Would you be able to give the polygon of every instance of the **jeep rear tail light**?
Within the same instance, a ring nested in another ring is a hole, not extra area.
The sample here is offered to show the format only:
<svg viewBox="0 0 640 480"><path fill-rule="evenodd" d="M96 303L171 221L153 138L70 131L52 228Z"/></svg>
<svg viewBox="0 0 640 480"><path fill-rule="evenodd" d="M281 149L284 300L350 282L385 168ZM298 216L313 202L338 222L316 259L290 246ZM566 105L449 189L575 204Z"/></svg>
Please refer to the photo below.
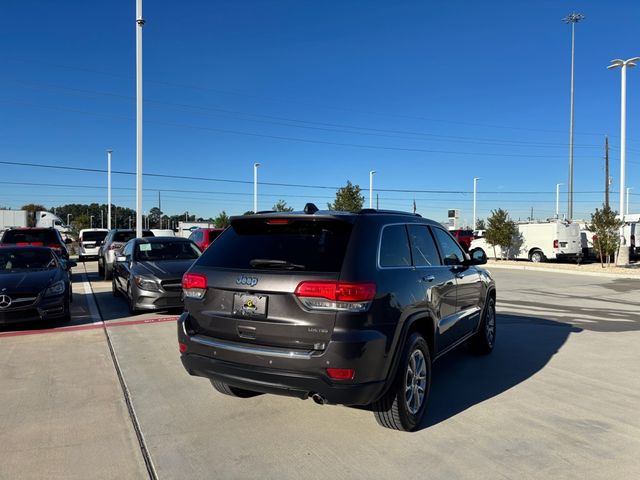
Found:
<svg viewBox="0 0 640 480"><path fill-rule="evenodd" d="M376 291L376 287L375 283L361 283L326 281L305 281L298 284L295 291L295 295L299 298L303 305L310 309L325 310L335 310L359 312L368 310L372 300L375 298Z"/></svg>
<svg viewBox="0 0 640 480"><path fill-rule="evenodd" d="M185 297L199 299L203 298L207 288L207 279L206 275L195 273L185 273L182 280L182 286Z"/></svg>
<svg viewBox="0 0 640 480"><path fill-rule="evenodd" d="M559 248L559 243L557 239L553 241L553 248L555 249Z"/></svg>
<svg viewBox="0 0 640 480"><path fill-rule="evenodd" d="M355 373L355 369L329 368L326 369L328 375L331 379L338 380L353 380Z"/></svg>

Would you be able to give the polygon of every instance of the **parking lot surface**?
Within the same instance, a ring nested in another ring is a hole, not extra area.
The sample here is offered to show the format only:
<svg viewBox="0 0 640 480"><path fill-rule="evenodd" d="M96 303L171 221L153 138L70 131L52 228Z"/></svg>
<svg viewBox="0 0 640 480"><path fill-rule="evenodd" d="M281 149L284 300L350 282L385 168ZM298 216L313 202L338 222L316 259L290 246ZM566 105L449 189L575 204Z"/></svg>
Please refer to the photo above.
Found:
<svg viewBox="0 0 640 480"><path fill-rule="evenodd" d="M433 479L562 478L640 478L640 364L636 350L640 340L639 281L532 271L492 270L498 289L498 336L495 351L487 357L474 357L462 347L435 364L429 409L423 428L415 433L402 433L379 428L369 410L317 405L310 401L266 395L248 399L235 399L217 394L205 379L187 376L178 357L174 311L129 316L125 300L112 297L110 283L98 279L94 261L74 269L74 309L71 327L29 326L0 329L0 399L5 407L0 415L0 478L149 478L150 474L162 478L429 478Z"/></svg>

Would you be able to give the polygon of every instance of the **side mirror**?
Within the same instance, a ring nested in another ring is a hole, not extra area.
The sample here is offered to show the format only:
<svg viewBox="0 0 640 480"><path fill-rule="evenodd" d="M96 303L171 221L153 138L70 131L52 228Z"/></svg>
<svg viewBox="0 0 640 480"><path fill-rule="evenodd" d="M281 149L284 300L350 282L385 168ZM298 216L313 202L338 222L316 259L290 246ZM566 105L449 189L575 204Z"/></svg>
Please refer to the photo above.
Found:
<svg viewBox="0 0 640 480"><path fill-rule="evenodd" d="M487 259L486 254L482 248L474 248L469 252L470 260L470 265L482 265L487 263Z"/></svg>
<svg viewBox="0 0 640 480"><path fill-rule="evenodd" d="M66 260L66 266L68 270L69 270L74 267L77 267L77 262L70 260Z"/></svg>
<svg viewBox="0 0 640 480"><path fill-rule="evenodd" d="M67 237L66 239L65 237L64 243L68 245L69 244L73 243L73 240Z"/></svg>
<svg viewBox="0 0 640 480"><path fill-rule="evenodd" d="M116 256L115 261L121 263L125 263L127 260L126 256L121 255L117 255L119 256Z"/></svg>

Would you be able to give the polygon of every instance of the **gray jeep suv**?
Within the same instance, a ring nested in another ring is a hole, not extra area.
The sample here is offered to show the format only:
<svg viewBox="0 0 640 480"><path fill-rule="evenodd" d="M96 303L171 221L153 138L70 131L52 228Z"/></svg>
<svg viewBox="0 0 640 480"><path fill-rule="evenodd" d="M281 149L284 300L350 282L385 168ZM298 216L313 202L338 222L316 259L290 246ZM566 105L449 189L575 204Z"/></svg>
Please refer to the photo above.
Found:
<svg viewBox="0 0 640 480"><path fill-rule="evenodd" d="M441 224L411 214L367 209L356 213L320 211L309 203L303 212L257 214L231 218L231 225L182 277L186 310L178 320L178 337L182 363L189 374L209 378L217 391L240 398L264 393L282 394L327 403L370 407L381 426L410 432L419 427L425 413L431 380L432 362L465 341L475 353L486 354L493 349L496 334L494 282L488 272L476 266L487 261L482 251L465 252Z"/></svg>

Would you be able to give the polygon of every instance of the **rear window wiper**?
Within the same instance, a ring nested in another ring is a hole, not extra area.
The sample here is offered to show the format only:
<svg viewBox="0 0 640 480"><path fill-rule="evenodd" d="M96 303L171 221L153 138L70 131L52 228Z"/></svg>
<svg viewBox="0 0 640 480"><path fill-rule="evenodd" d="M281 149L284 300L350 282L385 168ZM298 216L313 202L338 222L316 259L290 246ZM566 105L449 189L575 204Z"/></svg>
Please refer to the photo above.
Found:
<svg viewBox="0 0 640 480"><path fill-rule="evenodd" d="M307 267L304 265L292 263L284 260L270 259L253 259L249 262L252 267L256 268L261 267L274 268L278 268L290 270L302 270Z"/></svg>

